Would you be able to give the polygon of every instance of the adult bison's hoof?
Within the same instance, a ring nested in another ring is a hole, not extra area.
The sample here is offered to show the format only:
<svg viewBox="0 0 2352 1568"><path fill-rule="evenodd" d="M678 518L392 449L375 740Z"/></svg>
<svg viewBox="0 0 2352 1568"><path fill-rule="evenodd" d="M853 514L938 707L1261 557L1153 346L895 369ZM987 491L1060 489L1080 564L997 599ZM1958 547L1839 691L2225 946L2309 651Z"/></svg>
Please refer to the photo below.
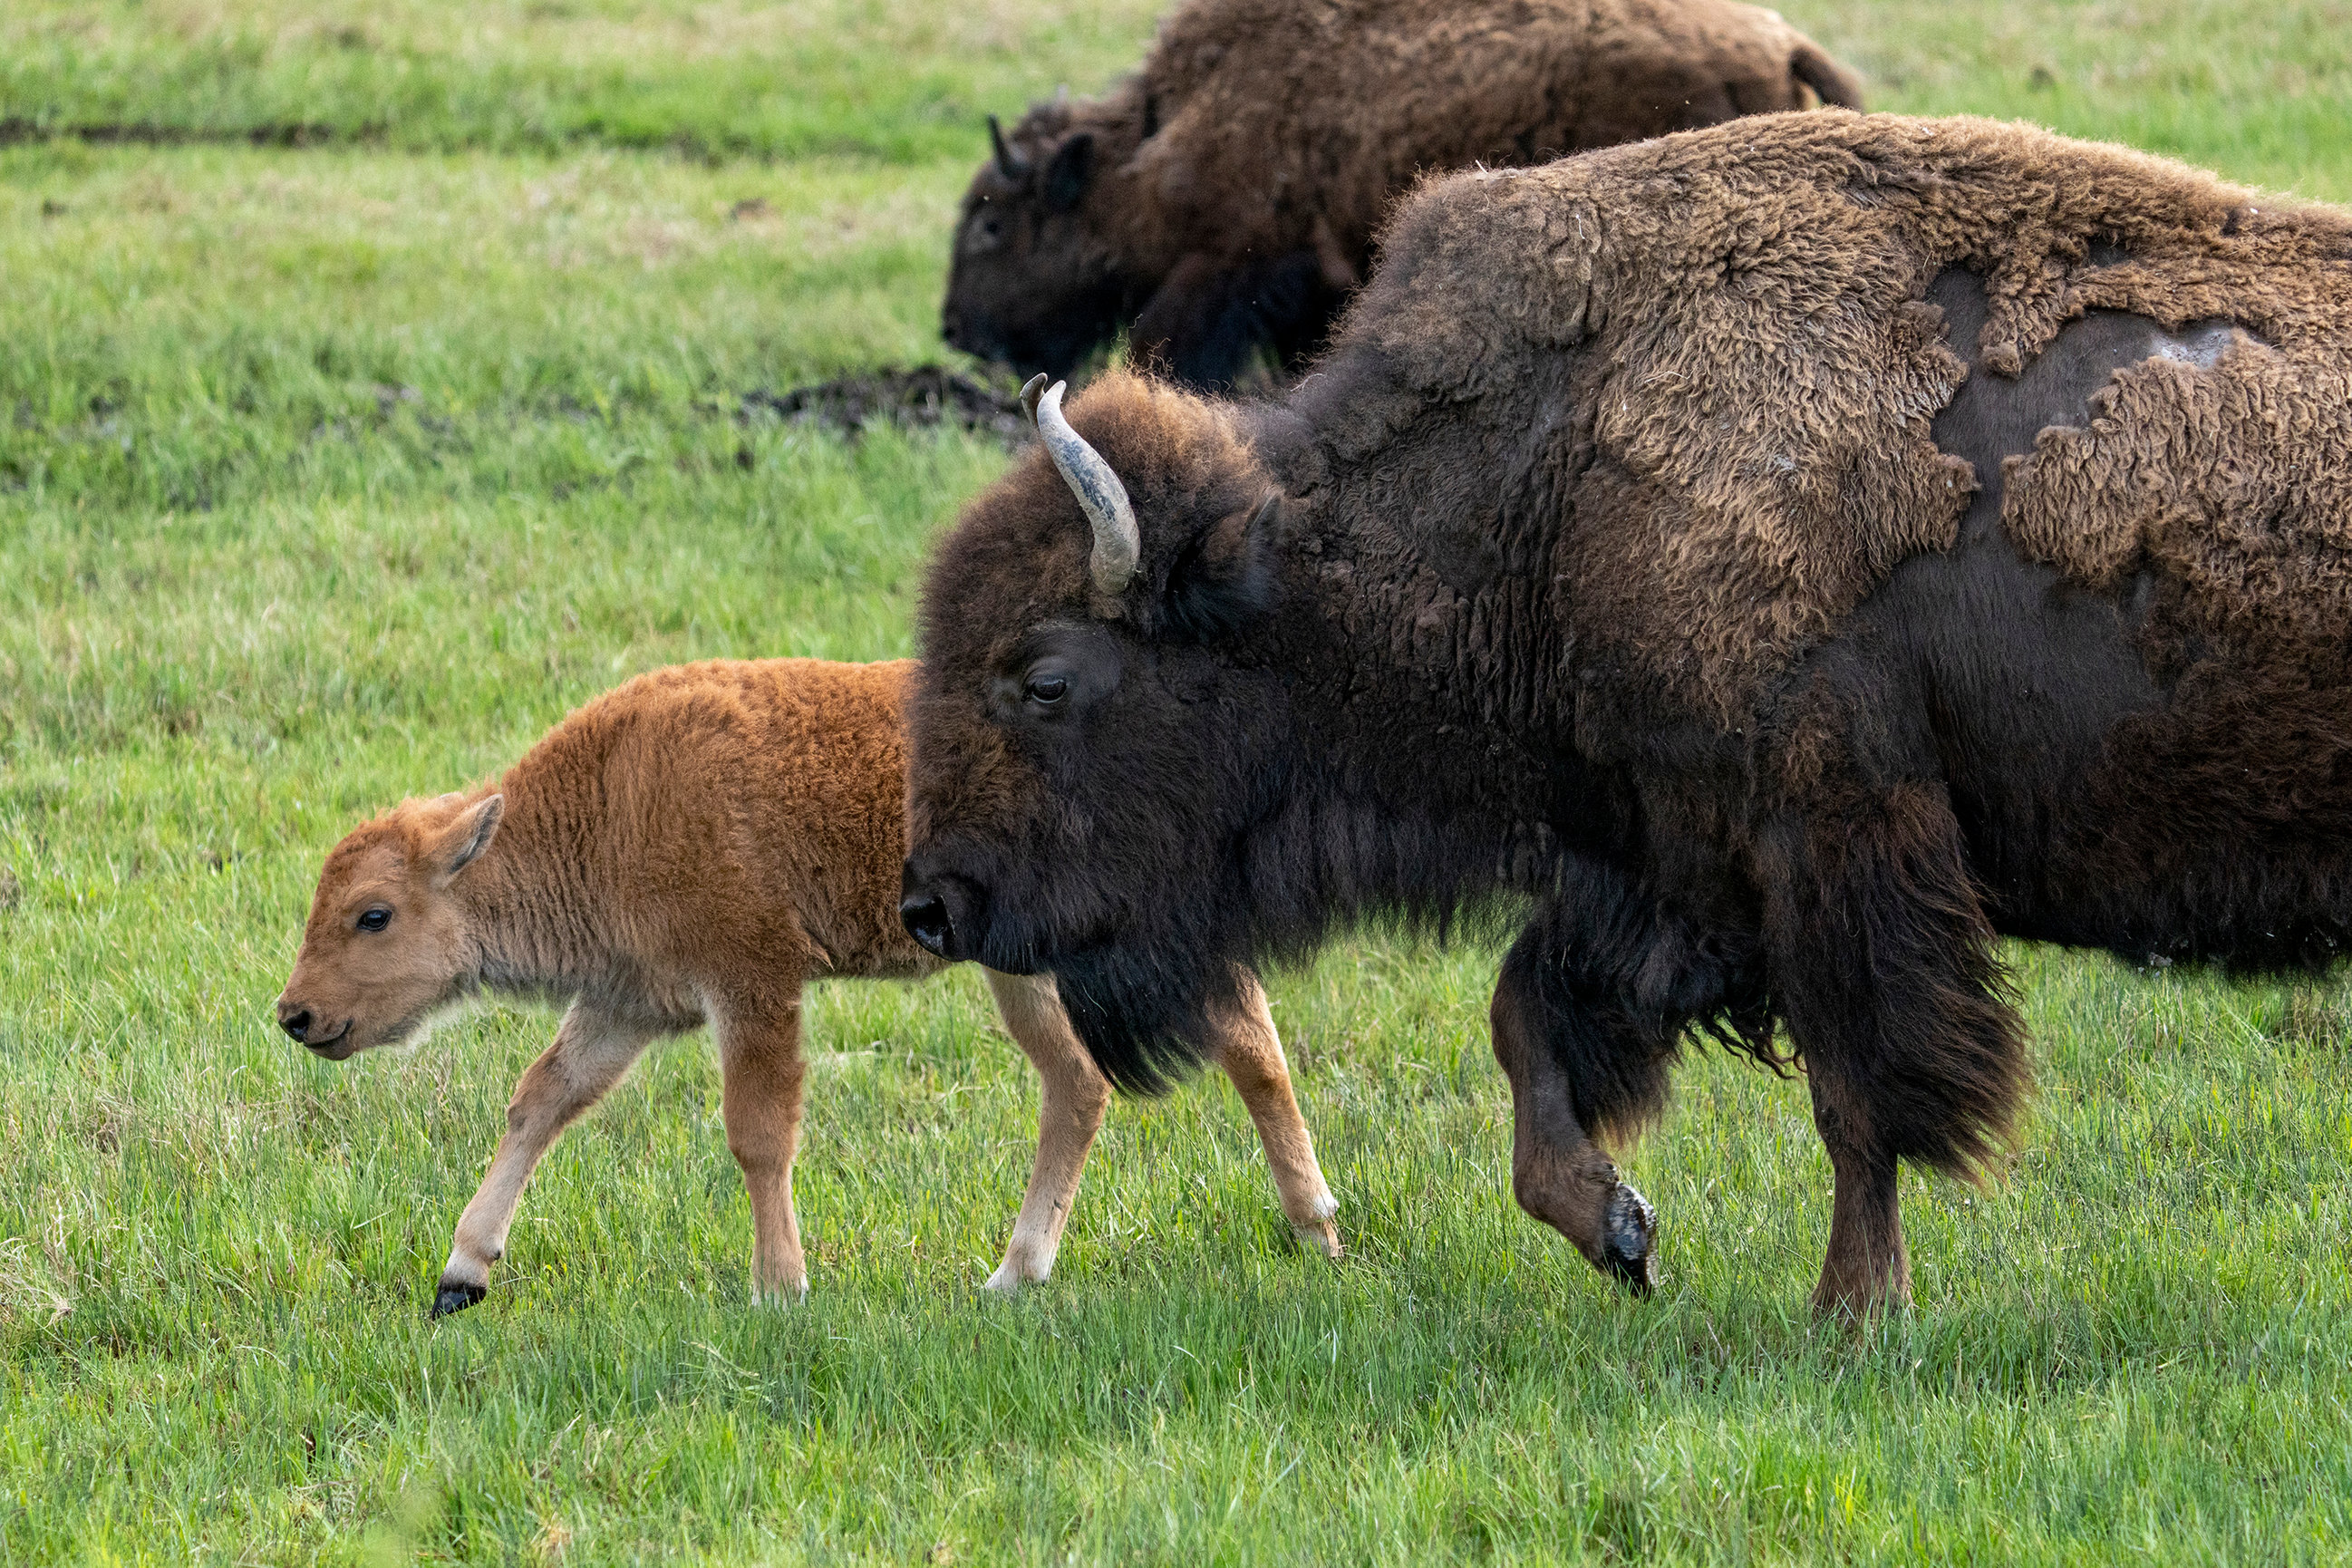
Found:
<svg viewBox="0 0 2352 1568"><path fill-rule="evenodd" d="M469 1308L482 1300L487 1293L486 1287L468 1284L444 1284L439 1287L430 1316L436 1320Z"/></svg>
<svg viewBox="0 0 2352 1568"><path fill-rule="evenodd" d="M1654 1208L1633 1186L1620 1182L1607 1198L1601 1220L1601 1243L1603 1269L1625 1284L1636 1296L1646 1296L1654 1286L1653 1258L1656 1221Z"/></svg>

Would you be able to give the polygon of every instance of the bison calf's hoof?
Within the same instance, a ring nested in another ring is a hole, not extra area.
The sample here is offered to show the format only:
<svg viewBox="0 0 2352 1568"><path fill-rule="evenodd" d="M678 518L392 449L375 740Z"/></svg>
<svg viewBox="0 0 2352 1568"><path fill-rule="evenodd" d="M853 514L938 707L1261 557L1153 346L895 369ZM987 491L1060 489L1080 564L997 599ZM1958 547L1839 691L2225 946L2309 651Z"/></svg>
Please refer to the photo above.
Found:
<svg viewBox="0 0 2352 1568"><path fill-rule="evenodd" d="M439 1287L430 1315L434 1319L438 1319L472 1307L483 1300L487 1293L486 1286L444 1283Z"/></svg>
<svg viewBox="0 0 2352 1568"><path fill-rule="evenodd" d="M1654 1283L1652 1260L1657 1218L1653 1205L1630 1185L1620 1182L1608 1197L1601 1218L1600 1241L1603 1270L1625 1284L1637 1296L1648 1296Z"/></svg>

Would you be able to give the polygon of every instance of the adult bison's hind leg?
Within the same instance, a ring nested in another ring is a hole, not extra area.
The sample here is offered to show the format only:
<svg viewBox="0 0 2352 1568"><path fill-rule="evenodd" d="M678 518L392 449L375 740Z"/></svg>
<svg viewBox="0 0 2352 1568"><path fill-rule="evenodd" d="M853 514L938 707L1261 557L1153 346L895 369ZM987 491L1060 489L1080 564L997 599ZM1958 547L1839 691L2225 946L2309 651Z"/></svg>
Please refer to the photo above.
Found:
<svg viewBox="0 0 2352 1568"><path fill-rule="evenodd" d="M1963 1176L1979 1170L2009 1130L2028 1082L2027 1051L1992 945L1993 934L1968 876L1958 828L1940 785L1913 783L1789 816L1766 837L1762 859L1773 998L1806 1064L1818 1130L1832 1159L1835 1183L1831 1237L1813 1304L1818 1311L1858 1314L1908 1300L1909 1276L1897 1202L1896 1163L1905 1158Z"/></svg>
<svg viewBox="0 0 2352 1568"><path fill-rule="evenodd" d="M1579 954L1560 948L1553 921L1547 915L1529 924L1505 961L1490 1008L1494 1049L1512 1088L1514 1102L1513 1187L1521 1208L1565 1235L1594 1267L1645 1295L1654 1284L1654 1210L1638 1191L1622 1180L1615 1164L1587 1131L1640 1124L1663 1100L1675 1039L1641 1029L1633 1019L1581 991L1563 964L1577 962Z"/></svg>

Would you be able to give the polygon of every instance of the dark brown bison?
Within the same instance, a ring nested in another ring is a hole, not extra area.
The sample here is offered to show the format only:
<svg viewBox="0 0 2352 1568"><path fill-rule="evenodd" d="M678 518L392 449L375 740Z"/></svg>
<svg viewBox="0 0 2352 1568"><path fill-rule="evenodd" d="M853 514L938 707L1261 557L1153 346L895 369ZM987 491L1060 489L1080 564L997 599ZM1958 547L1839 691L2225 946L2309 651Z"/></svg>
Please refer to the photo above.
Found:
<svg viewBox="0 0 2352 1568"><path fill-rule="evenodd" d="M1403 207L1329 357L1284 401L1229 406L1123 375L1038 410L1045 445L971 507L937 552L923 605L903 919L934 952L1055 973L1083 1039L1117 1082L1150 1087L1201 1049L1212 982L1245 962L1297 955L1354 916L1523 909L1492 1005L1494 1045L1516 1095L1515 1186L1521 1204L1637 1287L1651 1277L1652 1215L1598 1146L1655 1116L1685 1037L1801 1057L1836 1184L1819 1306L1858 1309L1907 1293L1895 1163L1975 1170L2011 1129L2030 1074L1995 933L2252 969L2325 965L2352 927L2352 215L2255 196L2173 163L2013 125L1822 113L1757 119L1514 173L1453 176Z"/></svg>
<svg viewBox="0 0 2352 1568"><path fill-rule="evenodd" d="M1038 105L1007 136L990 120L993 153L969 187L956 235L942 329L953 347L1062 376L1122 326L1132 326L1131 352L1177 380L1206 387L1227 384L1265 347L1292 363L1321 344L1334 314L1370 268L1374 233L1391 203L1424 171L1538 163L1571 153L1804 104L1808 95L1859 108L1854 79L1776 14L1727 0L1347 0L1308 6L1287 0L1193 0L1171 13L1139 73L1100 100Z"/></svg>

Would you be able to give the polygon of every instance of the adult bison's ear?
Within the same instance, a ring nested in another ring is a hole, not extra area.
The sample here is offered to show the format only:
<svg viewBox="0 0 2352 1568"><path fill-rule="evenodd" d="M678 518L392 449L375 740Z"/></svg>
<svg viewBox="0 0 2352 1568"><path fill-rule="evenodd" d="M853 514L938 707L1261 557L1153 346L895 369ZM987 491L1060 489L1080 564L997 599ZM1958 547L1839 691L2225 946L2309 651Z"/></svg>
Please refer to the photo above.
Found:
<svg viewBox="0 0 2352 1568"><path fill-rule="evenodd" d="M1042 196L1048 211L1059 213L1076 206L1084 195L1091 174L1095 140L1091 132L1079 132L1067 137L1055 151L1045 170L1042 183Z"/></svg>
<svg viewBox="0 0 2352 1568"><path fill-rule="evenodd" d="M1172 630L1203 643L1228 635L1272 607L1276 586L1272 560L1281 496L1271 494L1255 510L1232 513L1202 531L1181 554L1171 571L1165 598L1167 618Z"/></svg>

